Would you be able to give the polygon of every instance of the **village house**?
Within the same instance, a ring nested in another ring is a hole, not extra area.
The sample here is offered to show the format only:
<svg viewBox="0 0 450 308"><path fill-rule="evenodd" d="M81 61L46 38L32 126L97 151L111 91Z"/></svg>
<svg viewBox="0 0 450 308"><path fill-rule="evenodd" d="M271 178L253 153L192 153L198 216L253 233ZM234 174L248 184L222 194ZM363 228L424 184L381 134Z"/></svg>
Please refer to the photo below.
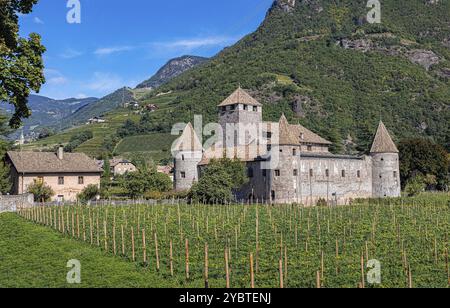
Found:
<svg viewBox="0 0 450 308"><path fill-rule="evenodd" d="M137 172L137 167L130 161L125 159L117 158L115 159L110 160L111 173L115 176L123 175L127 173Z"/></svg>
<svg viewBox="0 0 450 308"><path fill-rule="evenodd" d="M90 119L89 119L87 124L89 125L93 124L106 123L107 121L105 119L97 117L95 117Z"/></svg>
<svg viewBox="0 0 450 308"><path fill-rule="evenodd" d="M12 194L19 195L27 193L29 185L38 182L42 182L51 187L55 193L52 201L76 201L77 195L90 185L96 185L100 187L100 179L103 171L98 166L95 161L82 153L64 153L63 149L61 146L56 153L48 152L7 152L6 161L11 166Z"/></svg>

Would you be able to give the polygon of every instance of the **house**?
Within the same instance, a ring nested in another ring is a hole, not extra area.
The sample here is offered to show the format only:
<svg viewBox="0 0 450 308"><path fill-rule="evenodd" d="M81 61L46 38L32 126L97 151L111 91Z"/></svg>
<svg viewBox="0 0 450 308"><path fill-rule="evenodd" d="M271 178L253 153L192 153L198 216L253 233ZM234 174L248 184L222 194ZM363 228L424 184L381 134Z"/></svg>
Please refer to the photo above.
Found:
<svg viewBox="0 0 450 308"><path fill-rule="evenodd" d="M147 104L149 105L145 105L147 106L145 107L148 112L153 112L159 109L159 107L154 104Z"/></svg>
<svg viewBox="0 0 450 308"><path fill-rule="evenodd" d="M357 198L376 198L397 197L401 195L399 160L399 152L384 124L380 121L369 155L360 156L332 154L329 150L331 143L308 129L299 124L290 124L283 114L278 122L266 122L262 120L263 106L240 87L218 106L219 121L218 126L222 128L223 138L205 150L191 123L186 126L181 136L175 143L173 149L175 166L174 179L174 188L179 191L188 190L197 182L212 159L229 158L238 158L246 164L249 182L234 192L237 200L285 204L294 203L312 206L325 202L329 204L347 204Z"/></svg>
<svg viewBox="0 0 450 308"><path fill-rule="evenodd" d="M60 147L56 153L48 152L7 152L6 161L11 167L11 178L13 185L12 194L19 195L26 193L29 185L38 182L42 182L51 187L55 193L52 201L76 201L77 195L90 185L96 185L100 187L100 179L103 171L98 166L95 161L82 153L64 153L63 147Z"/></svg>
<svg viewBox="0 0 450 308"><path fill-rule="evenodd" d="M128 160L118 158L110 160L110 162L111 174L115 176L123 175L127 173L130 173L135 172L138 170L136 166L131 162Z"/></svg>
<svg viewBox="0 0 450 308"><path fill-rule="evenodd" d="M97 117L96 117L89 119L87 124L91 124L106 123L107 121L105 119Z"/></svg>

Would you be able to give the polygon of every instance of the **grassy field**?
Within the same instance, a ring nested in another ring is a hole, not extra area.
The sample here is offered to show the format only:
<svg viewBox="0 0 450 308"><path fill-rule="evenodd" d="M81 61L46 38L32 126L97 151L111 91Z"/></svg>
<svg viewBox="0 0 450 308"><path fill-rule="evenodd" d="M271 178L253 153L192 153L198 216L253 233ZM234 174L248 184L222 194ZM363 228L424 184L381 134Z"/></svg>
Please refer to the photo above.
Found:
<svg viewBox="0 0 450 308"><path fill-rule="evenodd" d="M183 205L133 206L92 208L82 206L51 208L22 212L23 218L8 214L0 220L3 263L22 277L29 277L21 271L39 271L38 267L26 267L27 258L48 263L49 279L54 282L66 269L61 264L66 258L84 258L97 265L96 270L102 272L115 264L121 265L108 279L89 282L93 285L121 286L115 275L136 275L136 281L128 281L129 285L147 286L151 284L193 287L204 287L205 251L207 243L209 283L210 287L223 287L227 285L226 273L228 268L229 286L242 288L251 286L250 254L253 258L254 278L255 286L275 288L280 286L291 287L314 288L320 282L321 287L358 287L369 270L369 260L379 260L381 267L381 284L370 285L364 278L365 287L448 287L448 235L450 220L449 195L434 195L415 199L403 199L360 204L344 207L320 207L235 205L227 206ZM23 280L12 281L11 274L0 271L0 282L23 284ZM32 275L33 285L45 284L46 279ZM24 219L31 220L48 227L34 225ZM23 256L21 248L34 252ZM141 275L146 275L150 278L142 284ZM10 240L10 232L16 235ZM16 239L21 245L14 245Z"/></svg>
<svg viewBox="0 0 450 308"><path fill-rule="evenodd" d="M135 154L147 157L153 159L156 163L162 159L166 159L171 157L170 149L173 142L179 136L173 136L169 134L162 134L154 133L154 134L126 137L120 141L116 148L116 153L125 157L129 157Z"/></svg>

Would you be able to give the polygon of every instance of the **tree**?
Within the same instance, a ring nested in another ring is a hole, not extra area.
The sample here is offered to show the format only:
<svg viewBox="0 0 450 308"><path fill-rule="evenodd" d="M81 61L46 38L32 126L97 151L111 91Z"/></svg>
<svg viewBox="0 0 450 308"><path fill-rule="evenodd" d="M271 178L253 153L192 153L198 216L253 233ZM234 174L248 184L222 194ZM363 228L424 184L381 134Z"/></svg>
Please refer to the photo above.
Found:
<svg viewBox="0 0 450 308"><path fill-rule="evenodd" d="M410 197L416 196L423 192L425 190L426 186L424 177L421 175L417 175L407 181L405 189L406 194Z"/></svg>
<svg viewBox="0 0 450 308"><path fill-rule="evenodd" d="M93 200L98 196L100 195L100 190L97 185L90 185L86 187L77 197L81 202L85 202Z"/></svg>
<svg viewBox="0 0 450 308"><path fill-rule="evenodd" d="M408 139L399 143L400 159L400 168L402 179L402 183L405 185L412 179L418 175L429 178L428 179L427 183L429 187L433 186L433 176L436 177L434 181L438 189L445 189L448 185L449 164L448 155L445 149L441 146L432 142L427 139Z"/></svg>
<svg viewBox="0 0 450 308"><path fill-rule="evenodd" d="M43 182L38 181L34 183L30 185L29 184L27 191L32 194L34 195L34 200L37 202L47 202L51 200L51 199L55 194L55 193L52 188Z"/></svg>
<svg viewBox="0 0 450 308"><path fill-rule="evenodd" d="M5 157L6 153L11 147L11 143L2 138L3 137L8 134L11 130L7 125L7 116L1 113L0 112L0 194L4 194L10 192L12 185L10 179L10 169L8 165L4 164L3 159Z"/></svg>
<svg viewBox="0 0 450 308"><path fill-rule="evenodd" d="M45 51L45 47L41 45L41 39L39 35L35 33L30 34L29 39L19 38L18 14L26 14L31 13L33 7L39 0L0 0L0 101L4 101L11 104L15 107L15 111L10 120L9 125L14 128L18 128L22 121L22 119L30 116L31 112L27 105L27 101L31 91L39 92L41 86L45 81L43 73L43 61L42 56Z"/></svg>
<svg viewBox="0 0 450 308"><path fill-rule="evenodd" d="M211 161L204 172L198 183L194 184L190 193L190 198L194 200L209 203L224 203L233 199L233 191L241 187L248 181L245 165L241 162L237 160L223 159Z"/></svg>
<svg viewBox="0 0 450 308"><path fill-rule="evenodd" d="M172 186L172 183L169 177L165 174L159 173L152 169L153 170L142 170L138 172L128 173L126 174L121 182L122 187L128 192L129 196L134 198L143 196L147 193L152 192L166 192L170 190Z"/></svg>

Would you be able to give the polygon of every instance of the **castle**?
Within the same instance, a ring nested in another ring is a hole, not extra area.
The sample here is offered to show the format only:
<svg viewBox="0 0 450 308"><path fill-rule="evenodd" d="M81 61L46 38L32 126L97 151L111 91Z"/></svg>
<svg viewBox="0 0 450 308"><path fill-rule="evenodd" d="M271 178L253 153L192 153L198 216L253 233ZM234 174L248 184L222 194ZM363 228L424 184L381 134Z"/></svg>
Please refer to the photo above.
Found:
<svg viewBox="0 0 450 308"><path fill-rule="evenodd" d="M246 201L284 204L295 203L313 206L325 201L329 204L347 204L357 198L374 198L399 197L401 193L399 162L399 152L384 124L380 122L369 156L335 155L329 152L330 142L302 126L290 124L283 114L278 122L263 122L262 118L263 106L240 87L219 105L219 122L218 127L221 132L209 146L203 146L198 134L190 123L186 126L180 138L175 142L173 150L175 167L174 184L176 191L188 190L201 176L202 172L211 160L225 157L236 158L246 163L249 181L246 185L234 193L238 201Z"/></svg>

